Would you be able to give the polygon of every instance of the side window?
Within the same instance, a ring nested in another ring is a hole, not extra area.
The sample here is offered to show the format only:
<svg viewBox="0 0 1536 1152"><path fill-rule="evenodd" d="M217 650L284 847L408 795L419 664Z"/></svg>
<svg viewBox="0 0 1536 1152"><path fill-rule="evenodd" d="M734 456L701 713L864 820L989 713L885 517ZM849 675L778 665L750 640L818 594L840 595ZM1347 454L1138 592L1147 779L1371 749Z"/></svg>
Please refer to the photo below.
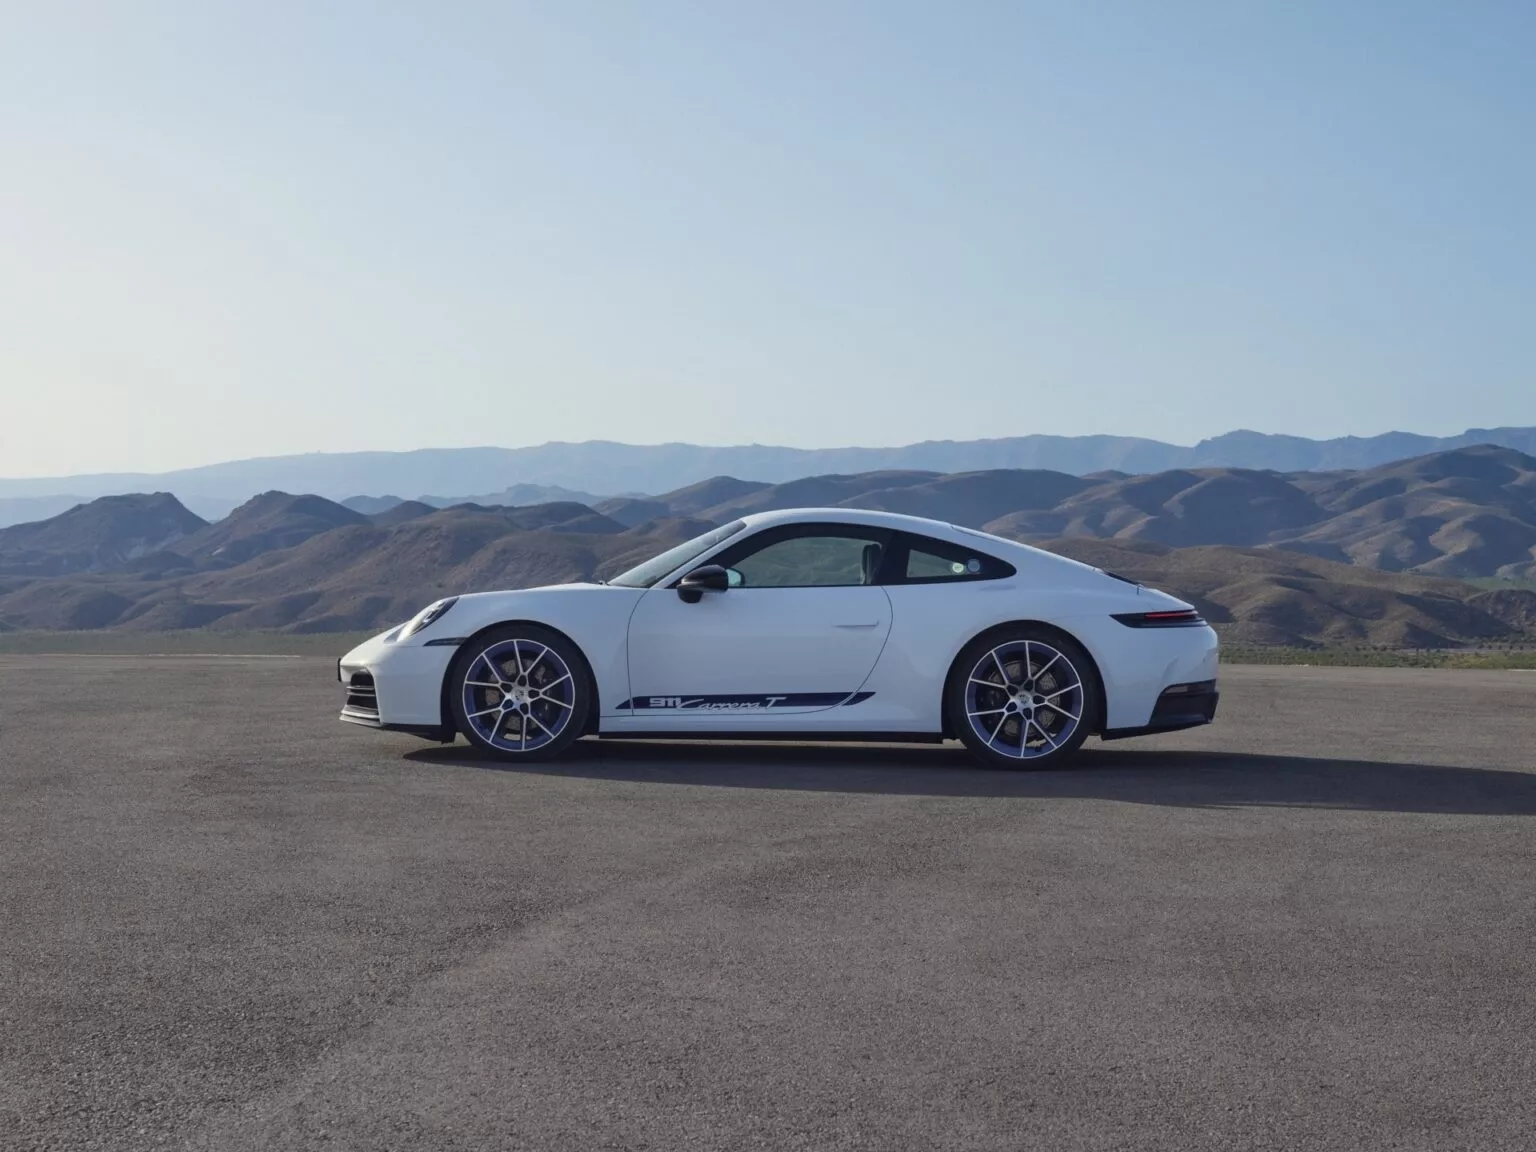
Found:
<svg viewBox="0 0 1536 1152"><path fill-rule="evenodd" d="M907 537L904 583L935 583L966 580L997 579L1015 575L1013 566L994 557L946 542L922 537Z"/></svg>
<svg viewBox="0 0 1536 1152"><path fill-rule="evenodd" d="M716 561L728 567L732 588L855 586L873 584L885 554L884 543L874 535L845 534L833 528L807 529L796 526L783 531L771 531L762 538L750 539L720 556Z"/></svg>

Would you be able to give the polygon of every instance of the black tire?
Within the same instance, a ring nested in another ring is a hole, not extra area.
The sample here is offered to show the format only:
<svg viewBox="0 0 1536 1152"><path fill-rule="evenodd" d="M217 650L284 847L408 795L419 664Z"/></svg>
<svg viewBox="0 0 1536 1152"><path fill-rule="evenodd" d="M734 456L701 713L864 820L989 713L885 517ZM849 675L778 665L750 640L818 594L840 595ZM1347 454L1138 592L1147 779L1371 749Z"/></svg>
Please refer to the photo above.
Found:
<svg viewBox="0 0 1536 1152"><path fill-rule="evenodd" d="M479 751L509 761L540 761L559 756L584 733L594 696L590 671L582 654L570 641L548 629L530 624L503 625L478 636L463 646L449 674L449 702L456 727Z"/></svg>
<svg viewBox="0 0 1536 1152"><path fill-rule="evenodd" d="M1098 729L1099 682L1093 663L1079 644L1060 633L1036 626L1020 625L997 629L976 638L962 650L946 690L945 706L951 730L977 759L992 767L1029 770L1056 767L1070 759L1090 733Z"/></svg>

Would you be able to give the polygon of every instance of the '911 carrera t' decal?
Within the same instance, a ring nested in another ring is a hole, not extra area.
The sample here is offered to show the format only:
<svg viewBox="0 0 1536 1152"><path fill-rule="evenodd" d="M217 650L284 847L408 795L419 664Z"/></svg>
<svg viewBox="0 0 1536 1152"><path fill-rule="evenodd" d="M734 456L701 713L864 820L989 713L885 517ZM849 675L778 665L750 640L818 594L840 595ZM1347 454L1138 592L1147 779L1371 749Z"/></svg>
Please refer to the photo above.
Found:
<svg viewBox="0 0 1536 1152"><path fill-rule="evenodd" d="M791 693L775 695L752 695L646 696L632 698L618 705L618 710L690 710L739 711L796 708L827 708L840 705L849 706L863 702L872 696L872 692L851 693Z"/></svg>

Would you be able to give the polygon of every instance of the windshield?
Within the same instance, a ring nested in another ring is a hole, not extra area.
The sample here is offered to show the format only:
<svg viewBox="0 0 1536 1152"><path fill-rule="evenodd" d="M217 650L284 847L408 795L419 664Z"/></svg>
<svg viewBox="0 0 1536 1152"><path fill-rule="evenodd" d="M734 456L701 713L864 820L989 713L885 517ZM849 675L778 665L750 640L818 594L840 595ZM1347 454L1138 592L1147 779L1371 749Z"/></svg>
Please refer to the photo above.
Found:
<svg viewBox="0 0 1536 1152"><path fill-rule="evenodd" d="M745 522L738 520L678 545L624 572L608 581L609 585L638 588L648 588L673 571L708 551L745 527Z"/></svg>

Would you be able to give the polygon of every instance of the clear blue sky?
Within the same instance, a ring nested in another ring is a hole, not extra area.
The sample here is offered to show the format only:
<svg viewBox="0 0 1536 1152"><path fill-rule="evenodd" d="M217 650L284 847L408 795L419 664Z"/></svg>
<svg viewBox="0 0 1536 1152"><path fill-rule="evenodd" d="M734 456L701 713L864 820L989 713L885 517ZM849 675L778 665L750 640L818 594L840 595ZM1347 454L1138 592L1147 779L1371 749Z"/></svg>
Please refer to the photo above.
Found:
<svg viewBox="0 0 1536 1152"><path fill-rule="evenodd" d="M168 468L256 454L599 438L824 446L1048 432L1142 434L1186 443L1236 427L1320 436L1536 422L1536 3L1065 2L435 3L0 0L0 476Z"/></svg>

